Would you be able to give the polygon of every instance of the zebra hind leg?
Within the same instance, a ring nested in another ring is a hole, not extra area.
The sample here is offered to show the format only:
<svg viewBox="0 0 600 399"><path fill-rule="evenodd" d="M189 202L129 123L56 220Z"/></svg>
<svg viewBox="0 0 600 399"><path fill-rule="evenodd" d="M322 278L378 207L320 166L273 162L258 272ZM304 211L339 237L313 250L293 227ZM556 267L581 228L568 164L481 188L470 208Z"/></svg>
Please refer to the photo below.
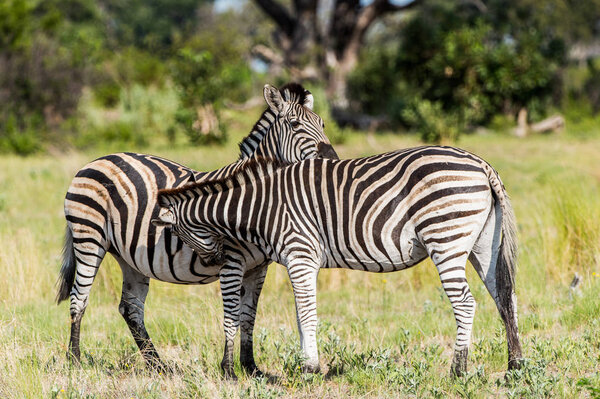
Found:
<svg viewBox="0 0 600 399"><path fill-rule="evenodd" d="M519 368L522 356L522 351L518 333L516 297L512 283L502 275L500 268L504 266L501 251L501 219L498 206L491 213L485 226L477 240L469 257L471 263L477 272L495 302L506 329L508 353L508 369Z"/></svg>
<svg viewBox="0 0 600 399"><path fill-rule="evenodd" d="M84 240L80 243L76 241L78 237L72 243L72 250L75 272L73 284L70 290L70 308L71 326L69 346L67 357L70 361L76 364L80 364L80 338L81 322L88 304L90 291L100 265L106 253L105 249L91 240L92 239Z"/></svg>
<svg viewBox="0 0 600 399"><path fill-rule="evenodd" d="M117 258L122 270L123 276L122 296L119 306L119 311L126 322L148 368L160 372L167 373L173 371L160 358L150 338L145 326L144 319L144 309L146 297L149 289L149 278L132 269L122 258Z"/></svg>
<svg viewBox="0 0 600 399"><path fill-rule="evenodd" d="M248 271L244 276L242 283L241 294L240 327L241 333L241 339L240 362L243 369L249 374L256 377L264 375L258 368L255 362L253 350L253 332L258 302L266 275L268 268L268 264L265 264Z"/></svg>
<svg viewBox="0 0 600 399"><path fill-rule="evenodd" d="M221 367L227 379L238 380L234 370L234 362L233 358L234 350L234 341L239 326L240 314L240 296L242 285L243 273L242 268L237 265L225 264L220 271L220 281L224 312L224 324L225 342L223 360L222 358Z"/></svg>
<svg viewBox="0 0 600 399"><path fill-rule="evenodd" d="M462 252L440 251L439 255L435 255L433 260L438 270L444 291L451 302L457 326L457 335L455 343L453 360L451 367L451 375L456 376L461 376L465 374L467 370L467 359L471 340L472 326L476 307L476 303L470 291L465 272L465 267L467 259L467 252Z"/></svg>

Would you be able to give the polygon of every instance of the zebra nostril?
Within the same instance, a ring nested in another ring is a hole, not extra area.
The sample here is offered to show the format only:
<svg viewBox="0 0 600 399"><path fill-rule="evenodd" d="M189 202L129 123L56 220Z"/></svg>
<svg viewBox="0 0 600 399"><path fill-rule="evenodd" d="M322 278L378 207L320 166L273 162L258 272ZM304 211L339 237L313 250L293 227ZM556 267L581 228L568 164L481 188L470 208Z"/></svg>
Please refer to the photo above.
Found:
<svg viewBox="0 0 600 399"><path fill-rule="evenodd" d="M318 144L318 154L319 158L335 159L339 159L338 155L337 154L331 145L323 142L322 142Z"/></svg>

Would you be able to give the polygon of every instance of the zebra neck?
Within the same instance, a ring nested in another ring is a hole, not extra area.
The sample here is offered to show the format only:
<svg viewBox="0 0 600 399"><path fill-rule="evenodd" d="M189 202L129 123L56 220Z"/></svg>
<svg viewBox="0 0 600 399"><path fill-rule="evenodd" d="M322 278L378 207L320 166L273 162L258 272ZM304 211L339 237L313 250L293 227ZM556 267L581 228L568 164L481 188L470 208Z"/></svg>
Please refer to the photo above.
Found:
<svg viewBox="0 0 600 399"><path fill-rule="evenodd" d="M242 140L239 145L240 151L240 160L251 158L256 156L256 153L259 147L266 147L262 145L265 140L276 119L275 114L270 109L266 109L254 126L249 135ZM262 157L267 155L258 155Z"/></svg>
<svg viewBox="0 0 600 399"><path fill-rule="evenodd" d="M207 172L197 178L197 182L210 181L226 178L236 173L240 169L244 167L247 163L255 159L253 156L249 158L244 158L216 170L209 172Z"/></svg>

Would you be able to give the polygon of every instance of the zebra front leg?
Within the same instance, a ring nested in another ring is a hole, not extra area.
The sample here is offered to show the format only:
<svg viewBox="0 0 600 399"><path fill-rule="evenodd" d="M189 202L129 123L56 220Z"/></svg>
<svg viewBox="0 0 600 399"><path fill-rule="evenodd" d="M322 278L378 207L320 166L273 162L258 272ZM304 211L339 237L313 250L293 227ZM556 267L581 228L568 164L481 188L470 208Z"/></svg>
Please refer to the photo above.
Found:
<svg viewBox="0 0 600 399"><path fill-rule="evenodd" d="M149 288L149 278L136 271L121 259L118 259L123 275L122 297L119 306L119 311L126 322L148 368L164 373L172 371L160 358L150 338L145 326L144 317L144 307L146 298Z"/></svg>
<svg viewBox="0 0 600 399"><path fill-rule="evenodd" d="M467 253L465 252L458 256L446 252L444 258L440 260L434 260L439 273L443 288L451 303L453 310L457 326L457 335L454 348L454 354L451 369L451 375L456 376L461 376L465 374L467 370L467 361L472 331L472 326L476 307L476 303L470 291L465 272L465 268L467 257Z"/></svg>
<svg viewBox="0 0 600 399"><path fill-rule="evenodd" d="M258 377L263 375L256 365L253 352L253 332L258 302L266 275L268 268L268 263L257 267L249 271L245 274L242 282L241 295L240 325L241 335L241 341L240 362L242 366L248 374Z"/></svg>
<svg viewBox="0 0 600 399"><path fill-rule="evenodd" d="M288 272L294 292L298 326L301 343L301 347L305 360L303 372L308 373L318 373L320 370L319 359L316 336L317 320L317 312L316 289L319 266L315 264L303 262L304 263L294 263L288 266Z"/></svg>
<svg viewBox="0 0 600 399"><path fill-rule="evenodd" d="M234 370L234 362L233 358L234 346L234 340L239 326L240 314L240 294L242 286L243 272L240 266L225 265L220 271L220 281L224 312L224 323L225 343L223 359L222 358L221 367L226 378L237 380Z"/></svg>

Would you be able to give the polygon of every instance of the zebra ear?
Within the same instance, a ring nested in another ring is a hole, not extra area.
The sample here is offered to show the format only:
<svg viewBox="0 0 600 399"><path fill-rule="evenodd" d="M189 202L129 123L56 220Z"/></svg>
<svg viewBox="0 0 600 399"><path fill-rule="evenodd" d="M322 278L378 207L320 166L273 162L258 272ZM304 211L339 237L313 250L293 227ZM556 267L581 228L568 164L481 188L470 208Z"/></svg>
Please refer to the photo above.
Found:
<svg viewBox="0 0 600 399"><path fill-rule="evenodd" d="M277 115L283 110L284 104L284 100L281 94L278 89L268 84L264 86L263 92L265 100L272 111Z"/></svg>
<svg viewBox="0 0 600 399"><path fill-rule="evenodd" d="M314 100L313 96L311 92L307 90L305 90L305 97L303 105L307 108L311 110L313 110Z"/></svg>
<svg viewBox="0 0 600 399"><path fill-rule="evenodd" d="M171 208L161 208L159 212L158 218L151 220L152 224L157 227L168 227L174 225L176 222L175 215Z"/></svg>

